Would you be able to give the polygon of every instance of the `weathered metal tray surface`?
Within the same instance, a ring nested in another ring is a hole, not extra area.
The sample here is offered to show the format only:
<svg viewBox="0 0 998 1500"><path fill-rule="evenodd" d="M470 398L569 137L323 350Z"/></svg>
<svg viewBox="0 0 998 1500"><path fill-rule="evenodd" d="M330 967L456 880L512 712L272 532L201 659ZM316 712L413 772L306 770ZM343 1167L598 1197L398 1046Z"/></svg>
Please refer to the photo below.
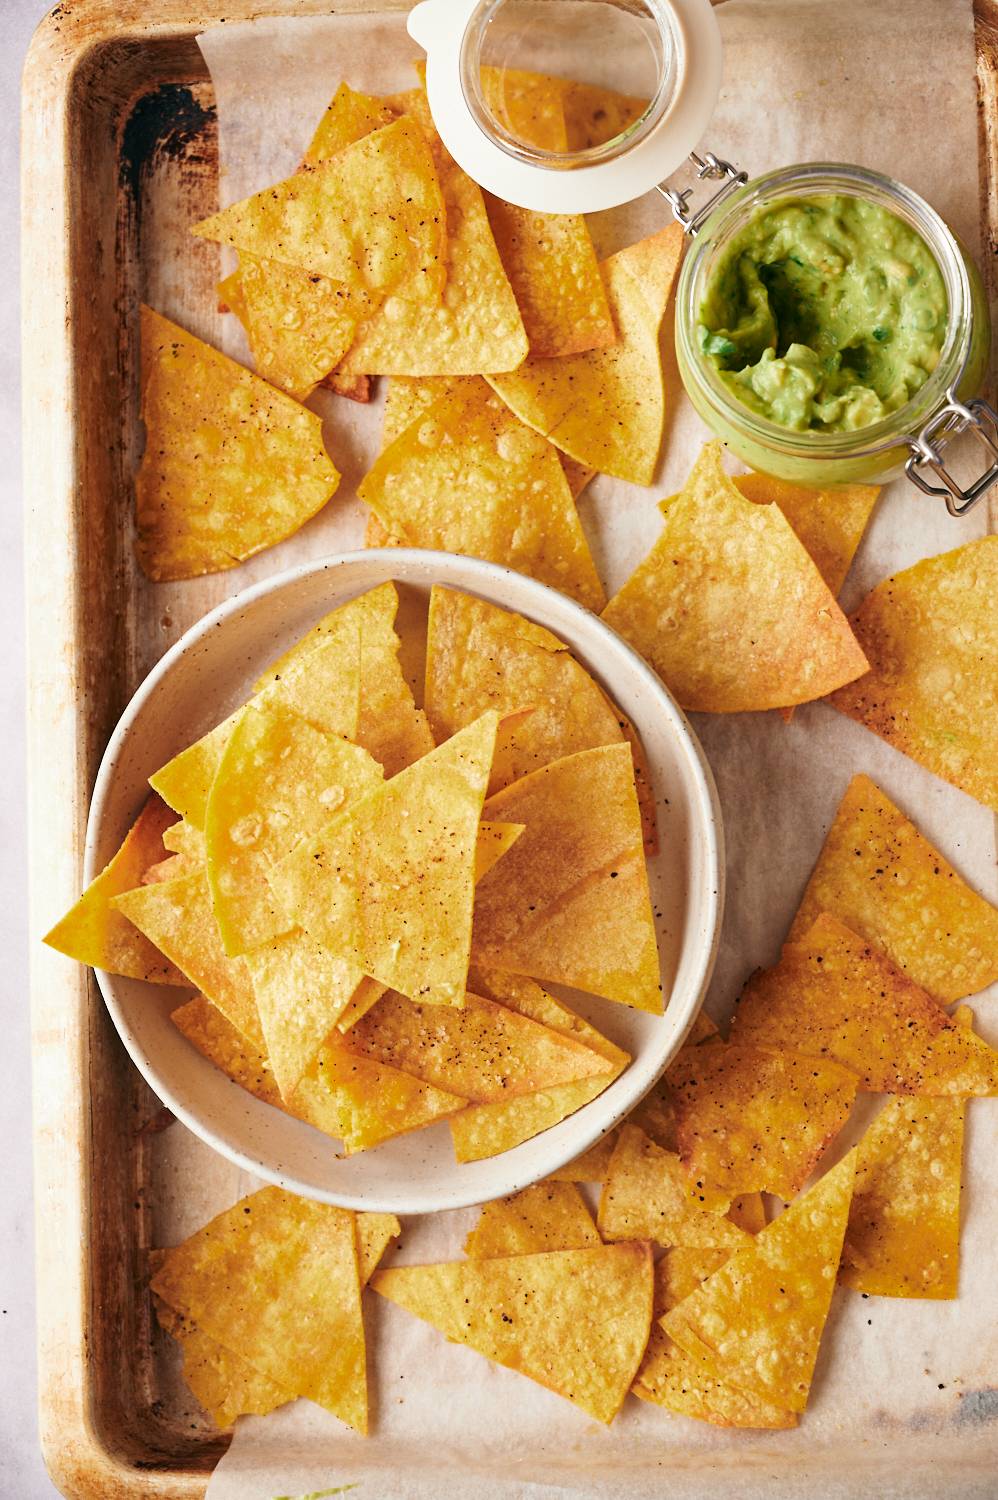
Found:
<svg viewBox="0 0 998 1500"><path fill-rule="evenodd" d="M42 1440L51 1472L65 1495L200 1498L226 1440L205 1424L176 1374L176 1362L152 1328L144 1281L145 1250L191 1233L233 1187L234 1171L178 1125L170 1125L117 1040L92 979L34 941L77 894L89 796L102 749L119 714L142 676L188 626L241 584L230 574L152 589L137 574L130 550L130 475L138 442L135 313L139 298L170 307L194 332L218 341L215 248L187 234L186 225L217 207L216 127L212 91L194 36L208 25L266 15L408 9L405 0L270 0L259 8L243 0L83 0L56 6L35 36L24 80L25 431L30 662L32 985ZM740 1475L768 1476L779 1495L987 1494L983 1449L970 1423L943 1442L885 1430L882 1450L856 1454L848 1433L805 1474L756 1441L693 1471L671 1455L630 1456L637 1490L657 1473L663 1488L705 1496L719 1482L737 1494ZM982 210L988 271L998 248L998 2L978 0ZM382 1453L378 1494L391 1500L391 1476ZM918 1469L927 1488L908 1489L904 1476ZM574 1489L585 1480L577 1471L560 1477ZM998 1419L998 1392L993 1403L979 1418Z"/></svg>

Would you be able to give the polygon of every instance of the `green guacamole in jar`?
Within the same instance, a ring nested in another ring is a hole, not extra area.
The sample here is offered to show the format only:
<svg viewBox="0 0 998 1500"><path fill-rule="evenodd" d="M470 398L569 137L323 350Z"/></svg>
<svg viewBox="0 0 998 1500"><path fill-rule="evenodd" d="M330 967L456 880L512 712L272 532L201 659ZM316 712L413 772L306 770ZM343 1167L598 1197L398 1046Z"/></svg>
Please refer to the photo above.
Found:
<svg viewBox="0 0 998 1500"><path fill-rule="evenodd" d="M763 210L733 235L710 272L699 311L698 339L703 352L715 365L735 398L754 411L785 428L800 431L850 431L869 426L900 408L920 389L936 365L946 335L947 299L941 273L924 240L898 217L879 206L851 196L826 196L783 200Z"/></svg>

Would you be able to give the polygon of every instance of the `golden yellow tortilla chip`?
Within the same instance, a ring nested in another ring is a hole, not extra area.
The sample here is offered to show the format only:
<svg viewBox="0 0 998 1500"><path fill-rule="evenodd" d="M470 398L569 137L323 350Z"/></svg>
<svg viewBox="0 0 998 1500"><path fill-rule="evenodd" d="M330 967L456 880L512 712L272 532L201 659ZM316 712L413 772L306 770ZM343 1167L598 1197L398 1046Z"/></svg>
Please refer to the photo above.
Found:
<svg viewBox="0 0 998 1500"><path fill-rule="evenodd" d="M227 744L241 711L237 711L180 753L148 779L149 784L180 817L186 825L202 833L210 789Z"/></svg>
<svg viewBox="0 0 998 1500"><path fill-rule="evenodd" d="M891 1098L859 1142L854 1193L846 1234L840 1280L855 1291L877 1296L952 1299L958 1294L961 1188L965 1100Z"/></svg>
<svg viewBox="0 0 998 1500"><path fill-rule="evenodd" d="M767 1225L767 1217L765 1203L760 1192L755 1192L740 1195L732 1201L728 1216L736 1225L751 1234L756 1234Z"/></svg>
<svg viewBox="0 0 998 1500"><path fill-rule="evenodd" d="M408 545L457 552L514 567L597 609L605 599L564 473L551 445L521 423L479 379L441 398L382 453L358 489L358 494L376 513L390 535Z"/></svg>
<svg viewBox="0 0 998 1500"><path fill-rule="evenodd" d="M484 878L476 891L473 951L476 962L579 988L656 1014L663 1009L657 945L629 745L619 744L582 751L552 762L501 791L486 804L485 818L524 822L526 831L496 869Z"/></svg>
<svg viewBox="0 0 998 1500"><path fill-rule="evenodd" d="M386 100L355 91L345 83L341 83L326 110L302 160L302 168L315 168L329 160L347 147L394 121L398 114Z"/></svg>
<svg viewBox="0 0 998 1500"><path fill-rule="evenodd" d="M224 951L213 910L206 872L200 869L191 875L125 892L113 899L113 905L171 959L192 985L204 993L243 1034L261 1044L263 1038L248 970L242 959L228 957Z"/></svg>
<svg viewBox="0 0 998 1500"><path fill-rule="evenodd" d="M440 741L491 707L508 714L529 704L532 713L522 719L508 720L499 731L489 790L491 795L554 759L596 746L629 741L634 753L635 776L647 847L655 846L655 806L646 759L631 725L557 636L524 617L467 594L437 585L432 588L428 628L424 706L434 734Z"/></svg>
<svg viewBox="0 0 998 1500"><path fill-rule="evenodd" d="M734 477L734 483L743 496L755 503L776 505L784 515L816 565L831 593L838 596L865 531L880 493L879 487L853 484L823 491L805 488L762 474L751 473Z"/></svg>
<svg viewBox="0 0 998 1500"><path fill-rule="evenodd" d="M615 1128L602 1137L590 1148L576 1157L564 1167L550 1174L548 1180L554 1182L576 1183L583 1182L604 1182L619 1135L619 1129Z"/></svg>
<svg viewBox="0 0 998 1500"><path fill-rule="evenodd" d="M563 153L568 149L563 97L567 81L548 75L520 69L486 65L480 69L480 84L484 103L496 121L516 140L553 153ZM419 64L420 75L425 75L425 65Z"/></svg>
<svg viewBox="0 0 998 1500"><path fill-rule="evenodd" d="M340 477L323 444L321 419L248 370L143 305L141 315L143 387L141 413L146 431L145 451L135 480L138 562L152 581L189 578L227 569L298 531L335 493Z"/></svg>
<svg viewBox="0 0 998 1500"><path fill-rule="evenodd" d="M150 865L163 858L163 835L175 819L175 813L157 796L149 797L120 848L71 909L47 934L44 941L52 948L83 963L109 972L162 984L184 984L184 977L164 955L111 904L114 897L139 885Z"/></svg>
<svg viewBox="0 0 998 1500"><path fill-rule="evenodd" d="M799 1413L806 1408L814 1366L834 1287L852 1193L856 1154L854 1149L814 1186L659 1321L664 1332L715 1378L757 1395L785 1410Z"/></svg>
<svg viewBox="0 0 998 1500"><path fill-rule="evenodd" d="M204 833L186 820L182 819L171 824L163 833L163 846L178 855L186 862L193 865L203 864L205 859Z"/></svg>
<svg viewBox="0 0 998 1500"><path fill-rule="evenodd" d="M362 1433L367 1431L366 1360L353 1212L299 1198L272 1186L242 1200L167 1255L151 1284L153 1292L204 1331L295 1395L307 1396Z"/></svg>
<svg viewBox="0 0 998 1500"><path fill-rule="evenodd" d="M527 978L502 973L498 970L477 968L468 975L476 993L500 1002L504 1007L580 1043L606 1060L610 1066L609 1072L539 1090L526 1095L473 1106L453 1118L450 1123L456 1158L460 1163L499 1154L545 1130L584 1106L610 1085L630 1061L629 1056L568 1007Z"/></svg>
<svg viewBox="0 0 998 1500"><path fill-rule="evenodd" d="M871 944L825 912L799 942L785 948L777 966L752 975L739 999L732 1027L732 1039L772 1048L786 1048L840 1062L858 1073L861 1090L925 1096L989 1095L998 1091L998 1054L974 1033L958 1027L942 1007Z"/></svg>
<svg viewBox="0 0 998 1500"><path fill-rule="evenodd" d="M465 1253L469 1258L481 1259L600 1245L600 1239L590 1213L577 1187L572 1184L540 1182L514 1195L483 1205L476 1227L468 1233L465 1243Z"/></svg>
<svg viewBox="0 0 998 1500"><path fill-rule="evenodd" d="M591 149L605 144L631 127L641 118L649 104L649 99L624 95L614 90L581 82L560 80L563 85L562 100L566 129L567 150L574 152Z"/></svg>
<svg viewBox="0 0 998 1500"><path fill-rule="evenodd" d="M641 1399L683 1415L724 1427L780 1429L796 1426L796 1416L754 1394L729 1385L707 1373L699 1362L674 1343L659 1325L658 1320L689 1295L729 1257L730 1251L679 1247L668 1252L656 1263L653 1323L647 1350L631 1391Z"/></svg>
<svg viewBox="0 0 998 1500"><path fill-rule="evenodd" d="M718 1039L688 1050L682 1064L668 1071L680 1159L688 1173L734 1195L765 1191L789 1201L800 1191L823 1154L848 1119L859 1086L856 1074L840 1064L784 1050L768 1051L750 1044L726 1043Z"/></svg>
<svg viewBox="0 0 998 1500"><path fill-rule="evenodd" d="M603 618L654 666L684 709L712 712L737 712L789 706L814 699L867 670L867 662L831 592L779 508L747 502L721 467L721 444L715 440L704 447L681 493L663 506L664 528L655 546L603 612Z"/></svg>
<svg viewBox="0 0 998 1500"><path fill-rule="evenodd" d="M831 695L830 703L933 772L998 812L998 638L998 536L987 536L918 564L884 581L868 595L850 622L871 666L870 674Z"/></svg>
<svg viewBox="0 0 998 1500"><path fill-rule="evenodd" d="M545 1088L612 1073L611 1062L581 1042L487 998L467 993L463 1005L420 1005L389 990L336 1044L348 1051L400 1069L422 1081L461 1095L477 1104L509 1099Z"/></svg>
<svg viewBox="0 0 998 1500"><path fill-rule="evenodd" d="M330 612L261 676L256 685L258 690L280 681L291 671L303 670L305 662L328 637L339 638L344 630L358 630L361 642L360 712L356 733L327 724L316 725L355 739L383 766L386 777L392 777L435 747L424 713L417 709L399 662L400 639L393 627L400 602L395 584L386 582Z"/></svg>
<svg viewBox="0 0 998 1500"><path fill-rule="evenodd" d="M371 1288L442 1331L451 1342L462 1344L564 1396L599 1421L610 1422L622 1404L644 1351L650 1326L653 1281L650 1248L642 1243L512 1256L493 1260L397 1268L374 1273Z"/></svg>
<svg viewBox="0 0 998 1500"><path fill-rule="evenodd" d="M270 874L271 885L291 919L325 947L380 982L415 1000L459 1006L463 1003L470 951L476 843L499 717L494 712L486 714L431 753L346 809L315 835L304 839ZM513 859L522 837L483 885Z"/></svg>
<svg viewBox="0 0 998 1500"><path fill-rule="evenodd" d="M870 778L857 774L849 784L811 876L787 939L789 943L799 942L824 910L878 947L916 983L945 1005L980 991L998 979L998 910L974 891Z"/></svg>
<svg viewBox="0 0 998 1500"><path fill-rule="evenodd" d="M625 1123L622 1127L607 1169L596 1220L601 1234L606 1240L652 1239L665 1246L684 1245L705 1248L736 1248L746 1242L746 1234L725 1216L731 1199L702 1180L689 1176L676 1154L659 1148L639 1127Z"/></svg>
<svg viewBox="0 0 998 1500"><path fill-rule="evenodd" d="M524 831L524 824L493 822L481 822L479 828L476 843L474 877L476 883L484 877L513 845Z"/></svg>
<svg viewBox="0 0 998 1500"><path fill-rule="evenodd" d="M211 787L205 815L207 870L215 913L224 947L229 956L244 953L283 934L294 925L274 898L267 879L268 871L289 855L301 839L318 832L332 816L383 783L382 769L364 749L336 735L323 734L288 710L259 708L252 701L243 711L228 742Z"/></svg>
<svg viewBox="0 0 998 1500"><path fill-rule="evenodd" d="M608 474L640 484L653 483L664 427L665 397L658 332L679 267L684 241L679 225L671 226L615 255L601 264L609 305L619 336L615 345L553 360L529 356L514 373L489 375L490 383L522 421L581 463Z"/></svg>
<svg viewBox="0 0 998 1500"><path fill-rule="evenodd" d="M196 1049L231 1079L258 1099L286 1112L291 1112L283 1102L272 1072L262 1037L253 1041L229 1021L221 1010L202 995L197 995L171 1013L171 1021Z"/></svg>

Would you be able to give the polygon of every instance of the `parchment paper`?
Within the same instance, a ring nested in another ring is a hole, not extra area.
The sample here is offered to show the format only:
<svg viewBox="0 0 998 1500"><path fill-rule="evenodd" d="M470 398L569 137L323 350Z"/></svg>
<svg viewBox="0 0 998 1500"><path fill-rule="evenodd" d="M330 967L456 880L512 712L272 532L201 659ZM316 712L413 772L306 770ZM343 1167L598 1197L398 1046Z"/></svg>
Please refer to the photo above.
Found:
<svg viewBox="0 0 998 1500"><path fill-rule="evenodd" d="M883 1454L889 1477L876 1485L879 1495L927 1494L912 1477L920 1456L980 1453L985 1424L998 1416L998 1327L994 1248L998 1234L998 1198L988 1176L998 1152L998 1102L982 1100L971 1107L961 1294L956 1303L904 1302L839 1293L820 1357L811 1408L797 1433L726 1434L630 1400L611 1430L603 1430L557 1397L463 1349L374 1296L367 1298L374 1438L359 1439L304 1400L261 1419L239 1419L233 1444L208 1485L210 1500L269 1500L355 1483L366 1500L431 1500L580 1495L731 1494L852 1495L852 1466ZM907 182L936 206L975 254L979 251L977 137L971 0L729 0L718 11L726 49L726 83L705 145L756 173L802 159L840 159L878 168ZM721 953L707 1007L722 1020L749 970L774 960L836 806L852 773L869 772L985 895L998 896L993 818L983 808L820 703L798 710L790 727L774 714L695 717L721 792L728 848L728 898ZM218 96L223 205L291 172L339 79L374 93L411 86L414 49L400 14L383 13L222 25L200 39ZM600 477L581 500L582 514L608 593L617 589L659 533L656 501L679 486L706 432L682 396L670 421L658 480L648 491ZM364 517L352 491L380 447L380 401L367 410L319 392L315 400L344 483L334 501L300 535L239 570L241 584L322 552L362 545ZM901 480L886 491L842 595L847 610L888 573L984 533L983 509L959 523ZM401 1262L458 1257L473 1212L407 1222L396 1258ZM663 201L653 196L591 220L597 249L605 255L663 224ZM950 1466L934 1493L986 1495L994 1474ZM976 1003L979 1029L998 1043L998 1007L993 996ZM227 352L246 357L236 320L226 319Z"/></svg>

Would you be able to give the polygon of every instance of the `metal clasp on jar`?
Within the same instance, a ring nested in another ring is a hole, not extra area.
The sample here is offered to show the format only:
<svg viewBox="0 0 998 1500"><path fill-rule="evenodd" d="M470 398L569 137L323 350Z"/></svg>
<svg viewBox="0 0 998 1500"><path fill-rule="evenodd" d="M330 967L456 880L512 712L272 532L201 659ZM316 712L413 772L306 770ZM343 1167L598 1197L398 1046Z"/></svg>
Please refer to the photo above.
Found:
<svg viewBox="0 0 998 1500"><path fill-rule="evenodd" d="M736 189L747 184L748 174L710 152L706 152L703 157L692 151L688 159L694 168L697 181L723 179L723 185L714 193L696 211L691 211L690 204L695 188L676 189L666 184L658 184L656 189L670 205L675 219L690 236L695 235L716 207Z"/></svg>
<svg viewBox="0 0 998 1500"><path fill-rule="evenodd" d="M947 394L947 402L926 424L916 438L908 439L912 451L904 466L908 478L927 495L945 498L948 511L955 516L964 516L998 481L998 414L989 403L978 397L962 403L952 388ZM947 468L940 451L940 445L968 431L978 442L990 459L988 468L965 489ZM942 483L933 483L928 475L933 475Z"/></svg>

